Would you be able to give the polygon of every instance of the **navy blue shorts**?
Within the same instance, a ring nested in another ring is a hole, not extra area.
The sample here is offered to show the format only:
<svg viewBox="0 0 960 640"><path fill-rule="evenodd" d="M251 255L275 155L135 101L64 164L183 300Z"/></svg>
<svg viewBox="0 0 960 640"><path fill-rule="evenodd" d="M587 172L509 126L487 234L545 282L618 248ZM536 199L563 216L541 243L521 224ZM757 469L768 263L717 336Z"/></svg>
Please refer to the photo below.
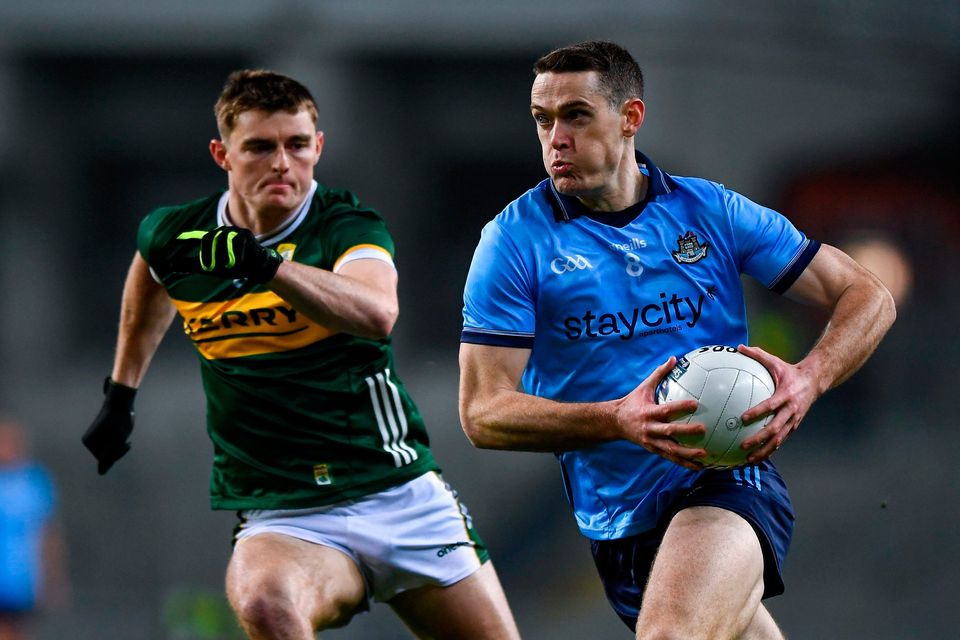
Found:
<svg viewBox="0 0 960 640"><path fill-rule="evenodd" d="M783 479L772 465L766 462L730 470L705 470L692 487L681 491L663 503L655 529L621 539L591 541L593 555L608 600L618 615L631 629L635 628L642 600L643 591L658 548L672 517L683 509L696 506L714 506L737 513L751 524L759 539L764 561L764 598L783 594L784 588L781 572L793 530L794 512Z"/></svg>

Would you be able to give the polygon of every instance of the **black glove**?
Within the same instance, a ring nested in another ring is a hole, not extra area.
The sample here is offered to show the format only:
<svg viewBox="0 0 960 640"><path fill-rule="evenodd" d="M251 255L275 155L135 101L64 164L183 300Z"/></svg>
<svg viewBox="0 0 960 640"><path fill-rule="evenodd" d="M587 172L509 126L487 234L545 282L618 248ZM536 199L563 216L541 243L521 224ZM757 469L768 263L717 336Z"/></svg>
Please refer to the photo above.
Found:
<svg viewBox="0 0 960 640"><path fill-rule="evenodd" d="M230 226L224 226L211 231L190 231L179 234L176 240L181 242L199 240L199 255L175 259L170 265L169 272L206 274L231 279L246 279L256 283L266 283L274 277L283 259L275 250L261 246L249 230Z"/></svg>
<svg viewBox="0 0 960 640"><path fill-rule="evenodd" d="M93 454L98 461L98 473L103 476L112 465L130 450L128 439L133 429L134 419L133 403L137 389L114 382L109 376L104 383L104 402L98 415L82 437L82 442Z"/></svg>

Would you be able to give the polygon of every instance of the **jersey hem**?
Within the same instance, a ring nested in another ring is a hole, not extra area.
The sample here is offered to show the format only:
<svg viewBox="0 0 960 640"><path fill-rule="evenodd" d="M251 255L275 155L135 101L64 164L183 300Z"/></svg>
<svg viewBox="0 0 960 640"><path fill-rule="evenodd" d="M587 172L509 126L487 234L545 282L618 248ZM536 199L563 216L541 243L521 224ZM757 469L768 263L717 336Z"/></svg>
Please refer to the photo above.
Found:
<svg viewBox="0 0 960 640"><path fill-rule="evenodd" d="M212 495L210 499L211 509L216 510L277 509L296 509L323 506L361 497L382 491L404 483L431 471L441 471L435 460L430 456L419 461L403 469L403 471L382 480L348 487L335 493L326 493L322 496L317 495L290 497L277 496L260 498L222 498Z"/></svg>
<svg viewBox="0 0 960 640"><path fill-rule="evenodd" d="M461 334L461 342L465 343L520 348L532 348L534 343L534 336L527 334L518 334L496 333L489 330L473 329L464 329Z"/></svg>
<svg viewBox="0 0 960 640"><path fill-rule="evenodd" d="M820 248L821 242L810 239L807 243L779 277L770 285L769 289L775 293L783 295L793 284L810 263Z"/></svg>

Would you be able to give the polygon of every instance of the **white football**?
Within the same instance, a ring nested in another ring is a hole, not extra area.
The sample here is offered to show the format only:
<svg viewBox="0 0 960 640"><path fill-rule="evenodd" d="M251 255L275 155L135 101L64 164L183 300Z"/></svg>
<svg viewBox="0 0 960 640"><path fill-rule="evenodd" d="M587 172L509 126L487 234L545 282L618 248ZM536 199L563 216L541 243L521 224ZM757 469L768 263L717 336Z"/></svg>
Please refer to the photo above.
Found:
<svg viewBox="0 0 960 640"><path fill-rule="evenodd" d="M704 448L709 454L702 460L707 468L731 468L745 464L748 452L740 448L741 442L758 431L772 419L772 414L744 425L740 417L745 411L770 397L775 389L774 381L765 367L757 361L728 346L711 345L698 348L679 358L675 366L657 387L656 400L658 404L671 401L693 399L699 402L697 411L672 420L679 423L704 423L707 431L703 436L675 438L679 442L688 446Z"/></svg>

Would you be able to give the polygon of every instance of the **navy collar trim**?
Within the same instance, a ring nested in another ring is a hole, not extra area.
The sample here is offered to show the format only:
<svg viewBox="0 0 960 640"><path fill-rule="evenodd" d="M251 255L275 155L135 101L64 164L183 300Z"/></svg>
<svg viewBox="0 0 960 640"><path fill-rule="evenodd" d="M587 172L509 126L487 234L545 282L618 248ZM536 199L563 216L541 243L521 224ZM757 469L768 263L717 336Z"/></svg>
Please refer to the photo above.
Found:
<svg viewBox="0 0 960 640"><path fill-rule="evenodd" d="M672 192L676 185L670 176L659 169L649 158L639 151L635 151L637 162L641 172L649 178L647 200L650 201L660 196L666 195ZM549 200L552 206L555 220L559 222L568 222L580 216L581 203L573 196L569 196L559 193L554 186L552 179L548 178L549 192L550 196Z"/></svg>

